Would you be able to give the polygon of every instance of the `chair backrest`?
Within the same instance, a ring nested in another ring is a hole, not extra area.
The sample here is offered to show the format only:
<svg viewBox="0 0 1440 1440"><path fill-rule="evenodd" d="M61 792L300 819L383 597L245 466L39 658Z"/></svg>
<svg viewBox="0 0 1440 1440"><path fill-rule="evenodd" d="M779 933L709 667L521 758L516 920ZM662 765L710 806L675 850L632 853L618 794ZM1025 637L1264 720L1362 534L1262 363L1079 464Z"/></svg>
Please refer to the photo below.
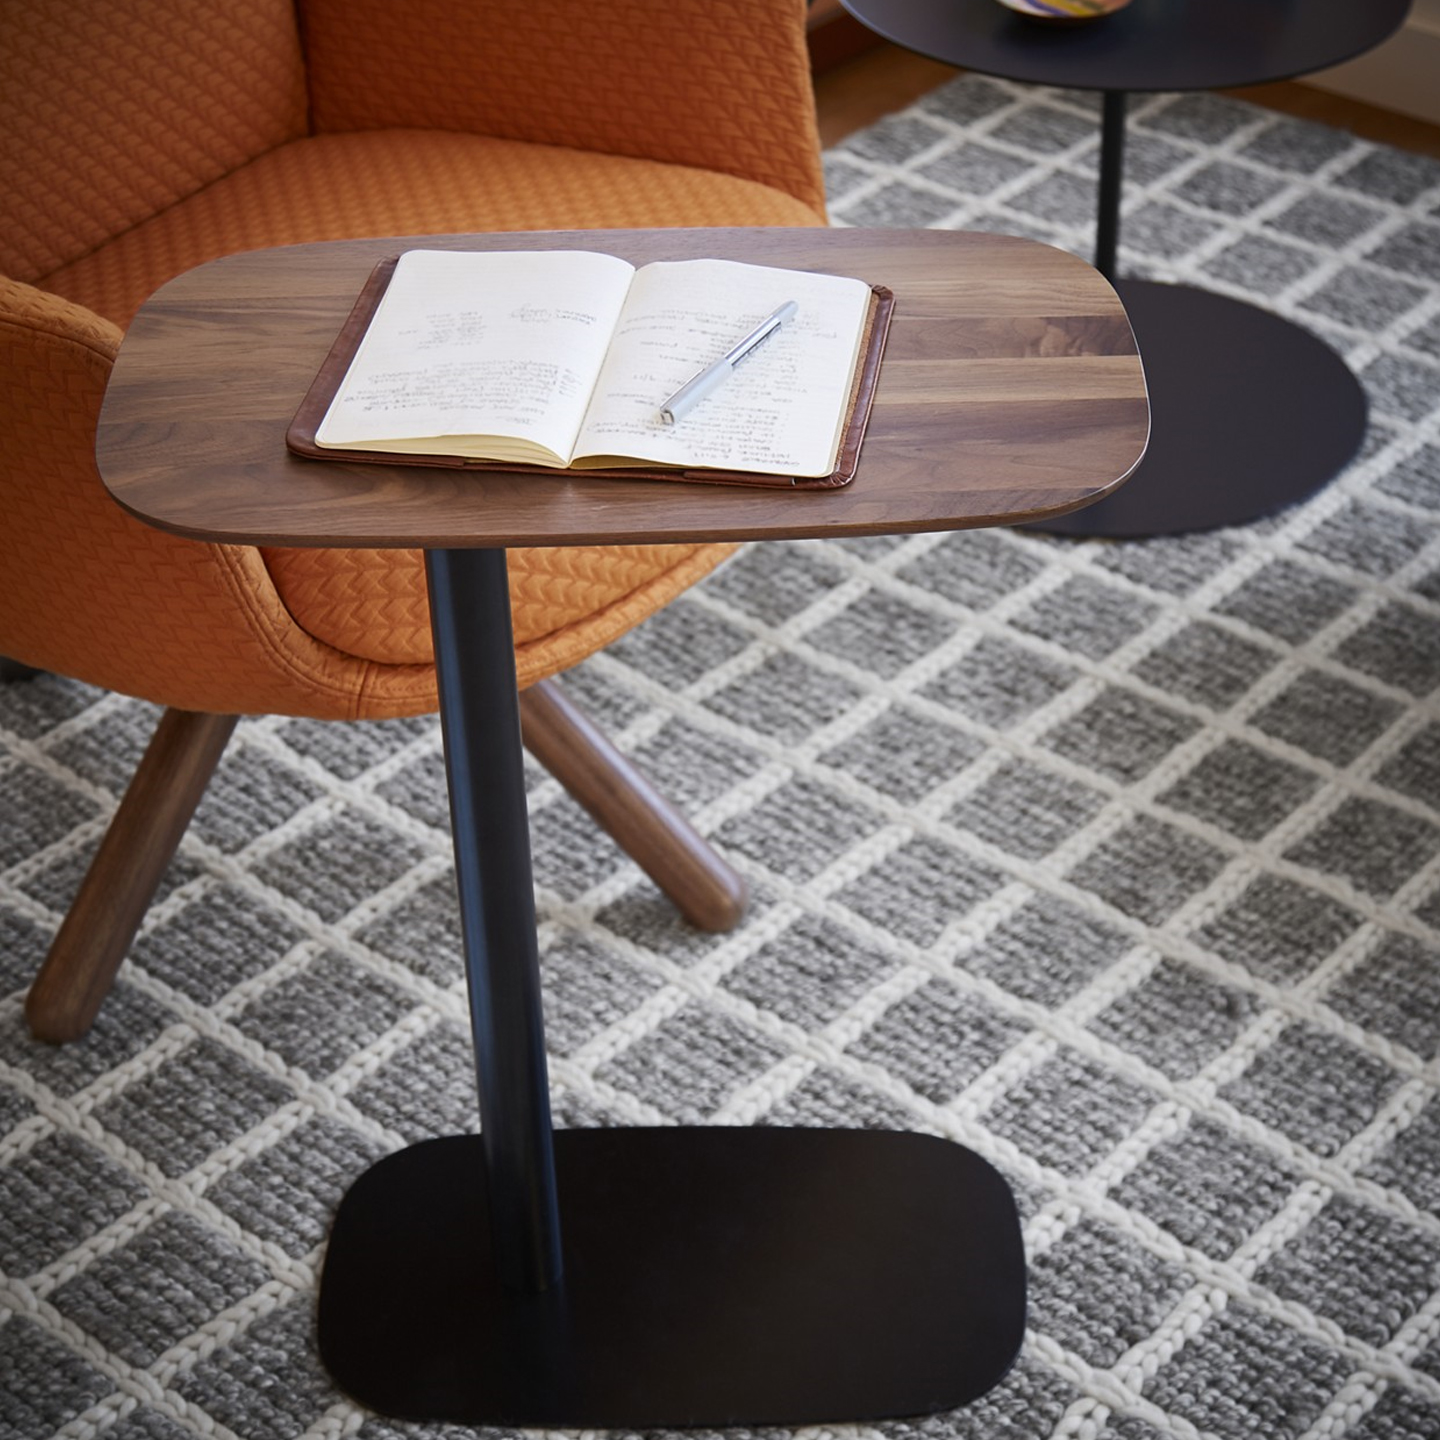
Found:
<svg viewBox="0 0 1440 1440"><path fill-rule="evenodd" d="M0 186L6 222L0 226L0 273L33 283L276 145L304 134L308 123L305 79L294 0L3 0L0 41Z"/></svg>
<svg viewBox="0 0 1440 1440"><path fill-rule="evenodd" d="M781 190L823 212L824 195L802 0L414 0L301 0L314 129L318 134L392 127L449 130L682 164L754 180Z"/></svg>

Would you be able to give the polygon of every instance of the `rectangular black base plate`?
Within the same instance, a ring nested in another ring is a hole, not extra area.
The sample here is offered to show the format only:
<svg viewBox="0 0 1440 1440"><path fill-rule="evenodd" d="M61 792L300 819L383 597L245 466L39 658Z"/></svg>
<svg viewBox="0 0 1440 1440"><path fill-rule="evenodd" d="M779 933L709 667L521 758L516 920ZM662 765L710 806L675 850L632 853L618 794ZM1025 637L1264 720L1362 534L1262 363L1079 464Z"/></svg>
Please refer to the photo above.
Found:
<svg viewBox="0 0 1440 1440"><path fill-rule="evenodd" d="M362 1405L397 1418L565 1428L792 1425L914 1416L952 1409L977 1398L1005 1376L1020 1347L1025 1319L1025 1269L1018 1217L1008 1185L984 1159L950 1141L902 1132L760 1128L565 1130L554 1135L565 1270L562 1284L539 1296L515 1296L499 1289L490 1255L482 1153L478 1136L433 1139L390 1156L362 1175L341 1202L328 1248L319 1300L319 1340L323 1360L341 1388Z"/></svg>

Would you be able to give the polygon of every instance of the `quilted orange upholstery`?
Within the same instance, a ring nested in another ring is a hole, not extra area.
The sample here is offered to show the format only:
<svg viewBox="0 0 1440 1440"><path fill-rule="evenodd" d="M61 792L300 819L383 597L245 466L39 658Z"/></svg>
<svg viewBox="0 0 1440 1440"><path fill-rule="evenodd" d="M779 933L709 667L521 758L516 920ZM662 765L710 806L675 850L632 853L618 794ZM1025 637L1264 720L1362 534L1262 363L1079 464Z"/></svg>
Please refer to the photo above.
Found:
<svg viewBox="0 0 1440 1440"><path fill-rule="evenodd" d="M181 0L168 4L111 0L6 0L0 24L0 191L6 220L0 227L0 273L32 282L275 146L304 135L308 126L306 84L292 0Z"/></svg>
<svg viewBox="0 0 1440 1440"><path fill-rule="evenodd" d="M707 573L735 547L718 545L669 545L510 550L508 560L518 676L522 686L569 667L648 615ZM419 552L370 549L320 552L292 549L266 549L262 555L288 611L302 618L306 632L338 650L384 665L422 664L433 662L423 562Z"/></svg>
<svg viewBox="0 0 1440 1440"><path fill-rule="evenodd" d="M310 137L270 152L39 282L125 326L146 295L177 273L226 252L281 244L370 235L415 235L487 230L660 227L676 225L801 225L818 223L816 211L793 197L750 180L674 165L455 133L400 130Z"/></svg>
<svg viewBox="0 0 1440 1440"><path fill-rule="evenodd" d="M758 180L820 209L824 199L802 16L805 0L607 0L562 4L524 0L487 0L485 25L478 26L451 0L307 0L304 9L315 127L322 132L404 127L447 129L668 161Z"/></svg>
<svg viewBox="0 0 1440 1440"><path fill-rule="evenodd" d="M427 111L394 118L417 128L376 128L340 112L345 97L359 105L388 56L408 79L374 91L387 105L416 90L400 35L432 20L463 57L495 35L554 29L552 56L610 11L587 3L514 6L506 0L430 0L405 6L308 0L302 18L318 112L329 107L325 132L295 137L296 110L282 35L294 29L269 0L128 0L122 57L144 72L150 63L129 45L149 15L160 33L214 9L232 26L253 11L249 49L274 54L277 71L263 88L274 125L261 140L252 113L219 84L206 122L227 141L198 144L219 170L193 169L195 144L169 135L177 115L165 111L154 123L167 134L116 179L126 204L103 198L90 231L81 221L84 182L68 179L52 216L41 201L12 264L33 286L0 279L0 422L8 441L0 460L0 654L185 709L346 717L394 715L434 708L434 685L422 564L415 551L260 550L186 542L131 521L105 494L93 469L93 428L110 360L123 328L148 292L180 270L237 249L346 236L540 228L823 223L799 0L745 0L717 7L618 5L630 22L704 11L703 32L732 17L737 36L705 59L703 93L667 79L671 119L647 110L660 132L680 134L732 83L770 83L766 126L726 134L724 163L702 169L662 137L660 159L643 152L638 127L609 154L588 148L584 106L564 110L579 127L567 146L473 132L495 76L459 67L427 92ZM728 555L730 547L706 545L517 550L509 554L519 673L522 685L573 664L664 604ZM612 109L632 70L612 39L565 77L564 88L591 94L590 109ZM143 150L146 124L137 107L152 86L135 78L110 98L125 114L114 133ZM0 76L26 81L16 51L37 48L0 33ZM41 35L90 4L36 5ZM191 67L184 87L189 105L203 108L206 91ZM518 127L524 95L510 85L504 126ZM345 50L352 31L379 39L361 60ZM544 87L531 129L552 134ZM102 155L104 125L91 114L89 148ZM251 60L225 60L222 76L242 74ZM211 44L220 21L200 27L200 41ZM96 226L109 231L104 243L83 244ZM66 144L85 149L78 120ZM753 36L769 35L765 54L753 53ZM30 275L44 255L64 262ZM163 174L170 189L133 180ZM347 86L345 63L360 66Z"/></svg>
<svg viewBox="0 0 1440 1440"><path fill-rule="evenodd" d="M336 718L421 712L435 703L431 668L368 665L309 637L278 603L259 552L245 547L203 545L176 539L130 518L104 494L93 464L93 422L121 333L114 325L34 288L0 278L0 431L5 437L0 504L0 654L168 705L228 713L295 711Z"/></svg>

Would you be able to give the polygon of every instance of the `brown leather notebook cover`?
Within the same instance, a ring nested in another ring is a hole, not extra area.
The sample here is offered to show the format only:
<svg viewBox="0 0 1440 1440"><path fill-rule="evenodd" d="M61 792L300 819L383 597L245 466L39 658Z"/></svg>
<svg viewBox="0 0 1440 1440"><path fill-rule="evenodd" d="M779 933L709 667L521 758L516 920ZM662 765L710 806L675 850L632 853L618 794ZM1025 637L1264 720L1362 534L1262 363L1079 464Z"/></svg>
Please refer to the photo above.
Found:
<svg viewBox="0 0 1440 1440"><path fill-rule="evenodd" d="M286 444L294 454L315 459L545 474L746 485L776 488L834 488L850 482L856 471L894 304L894 293L885 286L872 285L872 303L835 470L823 477L798 477L714 469L649 466L573 469L482 460L442 455L398 455L386 452L328 448L317 445L315 437L395 269L399 256L380 262L372 272L286 433Z"/></svg>

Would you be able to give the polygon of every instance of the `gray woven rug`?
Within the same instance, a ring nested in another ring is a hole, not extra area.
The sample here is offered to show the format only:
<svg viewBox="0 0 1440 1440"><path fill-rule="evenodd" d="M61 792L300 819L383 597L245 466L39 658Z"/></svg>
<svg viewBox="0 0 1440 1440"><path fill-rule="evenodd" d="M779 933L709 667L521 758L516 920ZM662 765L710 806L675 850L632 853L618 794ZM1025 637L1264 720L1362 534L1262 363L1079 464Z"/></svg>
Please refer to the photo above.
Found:
<svg viewBox="0 0 1440 1440"><path fill-rule="evenodd" d="M1436 1437L1440 1421L1440 714L1440 165L1210 96L1137 100L1131 134L1125 268L1261 299L1336 342L1369 386L1374 419L1362 459L1312 503L1246 529L1150 542L1072 542L1001 532L756 547L574 676L571 687L751 877L756 903L744 928L722 939L689 934L556 786L535 773L532 806L556 1108L564 1124L756 1123L908 1127L956 1138L998 1164L1020 1195L1034 1290L1024 1356L1000 1388L964 1412L837 1437ZM370 1159L420 1137L472 1128L473 1108L436 724L316 725L272 718L245 723L101 1022L86 1043L54 1052L24 1038L19 998L154 717L145 706L45 678L0 692L0 1435L20 1437L431 1437L458 1432L367 1417L332 1390L312 1352L313 1290L331 1206ZM996 228L1089 250L1098 123L1091 99L964 78L829 156L837 222Z"/></svg>

